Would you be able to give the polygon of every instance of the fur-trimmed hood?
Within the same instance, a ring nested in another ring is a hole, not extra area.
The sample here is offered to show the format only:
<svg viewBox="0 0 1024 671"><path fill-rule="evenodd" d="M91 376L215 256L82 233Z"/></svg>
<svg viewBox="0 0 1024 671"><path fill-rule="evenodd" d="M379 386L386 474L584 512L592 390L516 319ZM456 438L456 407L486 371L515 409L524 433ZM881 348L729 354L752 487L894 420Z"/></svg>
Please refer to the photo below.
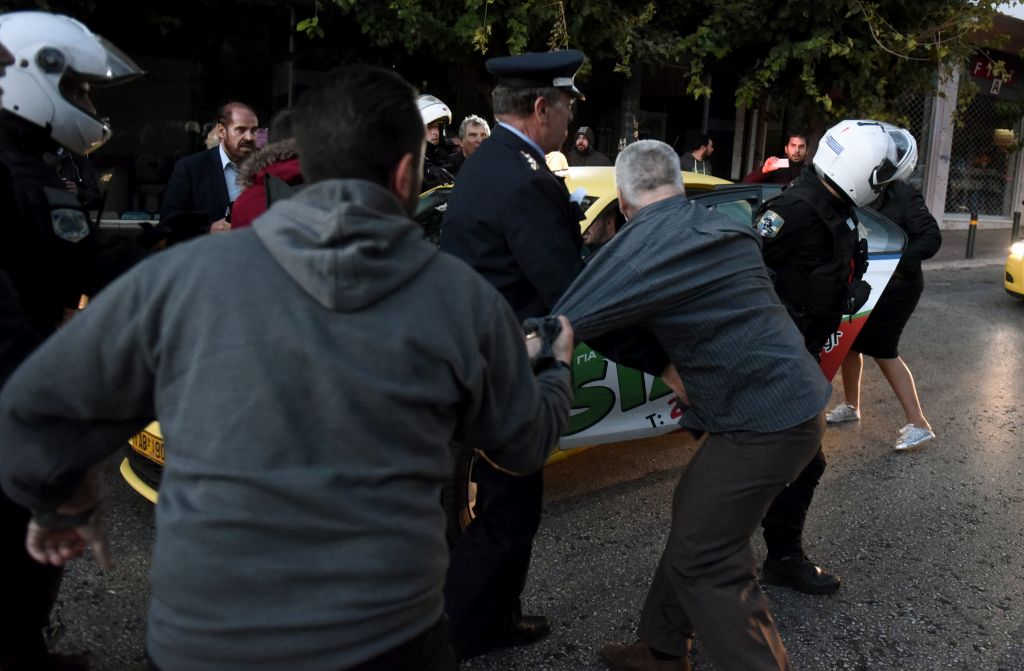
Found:
<svg viewBox="0 0 1024 671"><path fill-rule="evenodd" d="M258 174L273 164L291 159L297 158L297 149L294 139L285 139L265 146L251 155L240 167L237 182L243 189L253 185Z"/></svg>

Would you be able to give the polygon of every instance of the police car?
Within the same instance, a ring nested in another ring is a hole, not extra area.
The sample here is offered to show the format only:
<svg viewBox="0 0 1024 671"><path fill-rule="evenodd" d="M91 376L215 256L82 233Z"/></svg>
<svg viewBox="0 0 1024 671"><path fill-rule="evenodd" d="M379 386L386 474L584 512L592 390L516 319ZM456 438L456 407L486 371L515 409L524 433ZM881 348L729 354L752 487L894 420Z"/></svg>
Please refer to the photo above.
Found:
<svg viewBox="0 0 1024 671"><path fill-rule="evenodd" d="M548 463L553 463L595 445L659 436L677 429L675 398L662 380L608 360L582 343L574 351L573 368L575 398L568 426ZM906 242L905 234L894 224L872 210L857 208L858 219L869 242L870 265L865 279L873 286L871 298L858 314L845 322L823 352L823 371L831 378L896 266ZM782 188L776 184L733 184L717 177L683 172L688 197L749 225L758 206ZM156 503L160 469L164 459L164 443L157 424L153 423L131 440L127 456L121 464L121 472L130 485L148 499ZM606 216L619 215L612 167L570 168L562 173L570 193L582 189L581 205L586 217L581 222L581 233ZM475 496L473 477L474 453L468 446L454 445L454 476L444 492L443 502L449 518L449 538L454 540L472 519ZM414 219L423 226L425 235L436 242L440 234L441 223L452 188L449 183L423 193Z"/></svg>

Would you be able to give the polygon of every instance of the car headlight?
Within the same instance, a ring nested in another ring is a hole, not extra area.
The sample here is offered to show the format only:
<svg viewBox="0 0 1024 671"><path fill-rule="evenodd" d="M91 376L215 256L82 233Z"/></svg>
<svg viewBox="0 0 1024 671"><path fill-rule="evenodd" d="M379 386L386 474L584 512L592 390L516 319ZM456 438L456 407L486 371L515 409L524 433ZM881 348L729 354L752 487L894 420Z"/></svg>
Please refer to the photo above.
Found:
<svg viewBox="0 0 1024 671"><path fill-rule="evenodd" d="M1010 254L1016 257L1024 257L1024 240L1013 243L1010 249Z"/></svg>

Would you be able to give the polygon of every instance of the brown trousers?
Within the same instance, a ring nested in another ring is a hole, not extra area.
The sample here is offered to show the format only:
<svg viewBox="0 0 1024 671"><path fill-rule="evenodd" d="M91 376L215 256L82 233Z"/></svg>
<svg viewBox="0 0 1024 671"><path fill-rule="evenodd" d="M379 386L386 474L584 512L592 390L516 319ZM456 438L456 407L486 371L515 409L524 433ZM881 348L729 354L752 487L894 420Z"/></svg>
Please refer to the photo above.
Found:
<svg viewBox="0 0 1024 671"><path fill-rule="evenodd" d="M825 426L822 414L792 428L775 433L731 432L710 435L689 463L674 492L671 532L647 597L638 629L639 638L651 647L667 653L686 654L689 639L696 634L717 671L790 670L789 660L766 601L755 579L755 562L749 540L774 499L806 466L819 449Z"/></svg>

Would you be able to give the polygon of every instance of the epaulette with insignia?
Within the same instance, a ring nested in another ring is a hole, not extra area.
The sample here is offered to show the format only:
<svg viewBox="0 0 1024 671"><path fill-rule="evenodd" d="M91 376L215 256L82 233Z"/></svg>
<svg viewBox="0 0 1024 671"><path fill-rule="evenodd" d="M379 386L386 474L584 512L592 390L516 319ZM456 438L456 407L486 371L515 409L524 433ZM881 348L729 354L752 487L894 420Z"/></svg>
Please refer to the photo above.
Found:
<svg viewBox="0 0 1024 671"><path fill-rule="evenodd" d="M528 163L532 170L537 171L539 166L537 161L533 155L525 151L521 151L521 153Z"/></svg>

